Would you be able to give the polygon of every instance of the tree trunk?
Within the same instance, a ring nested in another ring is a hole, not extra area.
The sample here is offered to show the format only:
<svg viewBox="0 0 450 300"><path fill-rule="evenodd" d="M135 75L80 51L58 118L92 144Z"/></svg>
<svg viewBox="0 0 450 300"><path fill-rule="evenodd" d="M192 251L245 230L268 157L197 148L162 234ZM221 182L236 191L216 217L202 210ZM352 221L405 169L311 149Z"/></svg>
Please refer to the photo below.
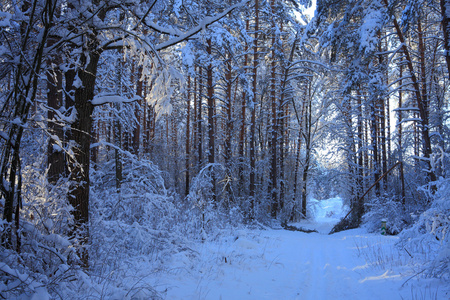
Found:
<svg viewBox="0 0 450 300"><path fill-rule="evenodd" d="M403 118L402 114L402 110L398 110L398 150L399 156L398 161L402 162L403 164L403 159L402 130L402 122ZM402 86L403 84L403 80L401 79L403 76L403 66L401 62L400 61L399 68L399 79L400 77L399 83L400 89L399 87L398 103L398 107L402 109L403 103L402 104L403 99L403 90ZM404 189L402 189L402 204L405 205ZM402 180L404 178L403 171L403 167L402 165L401 172L401 176Z"/></svg>
<svg viewBox="0 0 450 300"><path fill-rule="evenodd" d="M386 128L386 114L385 99L381 97L380 102L380 114L379 118L380 130L380 136L381 152L382 170L383 174L386 173L387 169L387 149ZM387 191L388 180L388 176L386 175L383 179L383 187L384 191Z"/></svg>
<svg viewBox="0 0 450 300"><path fill-rule="evenodd" d="M148 105L147 108L148 108L147 113L148 111L147 122L147 132L148 130L147 139L147 150L150 155L153 155L154 150L154 146L156 131L156 116L155 107L151 105Z"/></svg>
<svg viewBox="0 0 450 300"><path fill-rule="evenodd" d="M198 66L194 65L194 77L193 98L193 122L192 126L193 136L193 142L192 140L193 147L192 151L195 157L193 158L195 163L198 161L197 153L198 153L197 149L198 145L198 101L197 82L198 75L197 72L197 67ZM192 169L195 170L195 168Z"/></svg>
<svg viewBox="0 0 450 300"><path fill-rule="evenodd" d="M450 80L450 0L440 0L441 11L442 17L442 27L443 29L444 41L445 57L447 65L448 77Z"/></svg>
<svg viewBox="0 0 450 300"><path fill-rule="evenodd" d="M123 179L123 171L122 156L120 151L118 148L121 148L122 144L122 127L119 119L116 117L114 121L114 143L117 148L116 148L114 149L115 153L115 170L116 174L115 178L116 182L116 189L117 193L120 193L121 186Z"/></svg>
<svg viewBox="0 0 450 300"><path fill-rule="evenodd" d="M75 101L75 91L74 82L76 75L75 65L71 65L64 73L65 84L64 93L64 99L65 103L64 103L66 111L71 112L75 109L74 105ZM64 142L66 147L69 148L69 143L72 139L73 141L71 126L67 127L64 133ZM66 176L70 174L70 170L71 168L70 164L71 158L66 155L65 158L65 174Z"/></svg>
<svg viewBox="0 0 450 300"><path fill-rule="evenodd" d="M287 124L289 124L289 103L284 101L283 92L280 99L280 111L278 112L279 132L279 141L278 145L279 149L279 200L279 210L281 211L284 209L285 203L286 186L285 182L288 181L285 177L285 159L288 152L289 154L289 130Z"/></svg>
<svg viewBox="0 0 450 300"><path fill-rule="evenodd" d="M189 195L190 173L190 129L191 107L191 101L190 97L191 93L191 78L188 74L187 83L187 113L186 120L187 118L186 127L186 132L185 157L185 167L186 171L185 180L185 196Z"/></svg>
<svg viewBox="0 0 450 300"><path fill-rule="evenodd" d="M145 152L151 155L153 154L153 150L155 135L155 129L156 124L155 122L156 118L154 106L148 104L146 100L144 104L146 108L146 118L144 118L144 127L145 127L143 135L143 147ZM147 94L151 91L153 86L151 82L145 81L143 84L143 98L145 99L147 98Z"/></svg>
<svg viewBox="0 0 450 300"><path fill-rule="evenodd" d="M257 88L257 79L258 57L258 42L259 20L259 0L255 0L255 28L253 44L253 81L252 96L250 130L249 153L250 157L250 184L249 188L250 194L250 215L254 217L255 194L256 184L255 186L256 160L256 154L255 150L256 144L256 120Z"/></svg>
<svg viewBox="0 0 450 300"><path fill-rule="evenodd" d="M55 111L58 111L62 105L62 73L58 66L62 63L60 57L53 57L49 59L48 64L51 68L47 72L47 103L49 108L47 116L48 122L48 130L50 134L56 137L56 139L52 137L49 138L47 154L48 174L48 179L49 183L55 184L61 176L64 176L65 172L65 162L63 149L64 133L60 121L57 120ZM52 46L56 42L55 38L50 38L48 42L48 46Z"/></svg>
<svg viewBox="0 0 450 300"><path fill-rule="evenodd" d="M239 155L239 167L238 171L239 177L239 195L242 196L243 194L245 184L244 181L244 170L245 156L244 152L245 148L245 144L246 122L246 107L247 95L246 88L243 88L241 106L241 120L239 136L239 147L238 151ZM244 56L244 64L243 69L246 70L248 65L248 45L246 41L244 51L245 55ZM246 31L249 32L249 18L247 18L246 23Z"/></svg>
<svg viewBox="0 0 450 300"><path fill-rule="evenodd" d="M293 207L291 217L291 221L295 221L294 220L295 213L297 209L296 204L298 185L298 180L300 163L301 153L301 144L303 133L303 121L305 114L305 109L307 108L306 101L307 94L307 90L305 88L305 94L303 98L302 109L301 114L299 115L294 103L293 102L293 107L295 111L297 118L299 128L297 148L295 167L294 176L293 199ZM301 205L302 207L302 202Z"/></svg>
<svg viewBox="0 0 450 300"><path fill-rule="evenodd" d="M377 197L380 196L380 185L378 179L380 175L380 170L378 157L378 130L376 112L376 99L372 99L370 105L370 109L371 109L370 113L371 135L371 143L372 153L373 159L372 157L373 170L374 182L377 182L375 189L375 193Z"/></svg>
<svg viewBox="0 0 450 300"><path fill-rule="evenodd" d="M133 154L138 155L139 155L140 142L141 130L141 116L142 104L142 100L138 100L137 104L133 104L135 105L135 110L134 112L137 123L135 129L134 127L133 133L132 146ZM142 67L139 67L138 69L136 89L136 95L141 98L142 98L143 94L143 83L141 79L142 75ZM134 79L134 73L133 71L131 80L133 83ZM134 72L134 63L133 65L133 70Z"/></svg>
<svg viewBox="0 0 450 300"><path fill-rule="evenodd" d="M271 195L271 214L272 218L276 218L278 210L278 176L278 151L277 147L278 143L278 125L277 120L278 116L277 109L277 101L275 93L276 75L276 59L275 55L276 39L276 33L273 31L272 36L271 66L270 81L270 92L271 110L272 116L270 142L271 154L270 187L271 187L269 192ZM271 11L273 15L275 12L275 1L271 0ZM272 18L272 29L275 30L275 22Z"/></svg>
<svg viewBox="0 0 450 300"><path fill-rule="evenodd" d="M198 156L197 169L198 169L197 173L199 172L202 167L203 161L203 131L202 126L203 122L202 117L202 113L203 81L203 74L202 70L203 70L202 66L199 66L199 81L198 90L199 88L198 95L198 110L197 114L198 120L197 118L198 134L197 132L198 140L198 147L197 145Z"/></svg>
<svg viewBox="0 0 450 300"><path fill-rule="evenodd" d="M231 201L232 197L231 182L231 170L232 166L231 162L232 156L232 143L233 121L233 113L232 109L233 105L232 92L232 65L231 61L232 57L232 53L228 53L228 57L225 64L226 69L225 72L226 96L225 99L226 120L225 133L225 155L226 179L226 188L228 195L228 201Z"/></svg>
<svg viewBox="0 0 450 300"><path fill-rule="evenodd" d="M422 100L423 104L426 115L426 119L428 120L429 119L428 106L429 106L427 82L426 72L425 51L426 51L424 43L424 34L422 28L422 22L420 17L417 22L418 38L418 42L420 73L421 90ZM427 120L427 125L428 125L428 121Z"/></svg>
<svg viewBox="0 0 450 300"><path fill-rule="evenodd" d="M120 193L121 186L123 179L123 168L122 155L120 151L126 142L126 146L128 146L127 135L123 136L122 123L121 125L120 116L121 105L117 103L113 104L116 114L113 122L114 134L114 145L117 147L114 149L115 157L115 170L116 174L115 178L116 184L116 192ZM123 75L124 62L122 61L117 64L116 69L116 75L115 82L118 94L122 96L126 92L122 83L123 81L122 75ZM129 151L125 147L124 150Z"/></svg>
<svg viewBox="0 0 450 300"><path fill-rule="evenodd" d="M215 110L215 98L214 94L213 71L213 67L210 63L207 68L207 92L208 114L208 128L207 126L208 134L208 163L212 164L215 163ZM207 47L206 49L209 56L211 59L212 51L212 44L211 39L207 39ZM213 188L213 201L216 202L216 180L213 174L212 182Z"/></svg>
<svg viewBox="0 0 450 300"><path fill-rule="evenodd" d="M363 131L363 115L361 93L361 88L359 88L357 98L357 113L358 111L357 120L357 136L358 138L357 143L358 147L357 162L357 177L356 184L357 182L356 191L356 195L359 200L356 204L357 206L357 216L361 217L364 213L364 205L363 198L360 197L363 191L364 177L363 179L364 174L363 171L364 167L363 154L364 156L363 145L363 138L364 140Z"/></svg>
<svg viewBox="0 0 450 300"><path fill-rule="evenodd" d="M308 84L308 93L306 103L307 106L305 112L305 132L304 136L305 140L305 147L306 155L304 165L302 180L302 190L301 194L302 206L302 217L305 218L307 217L307 182L308 178L311 159L312 143L311 137L312 129L312 108L311 81Z"/></svg>
<svg viewBox="0 0 450 300"><path fill-rule="evenodd" d="M378 127L377 130L378 143L379 147L378 151L379 153L378 162L383 174L385 174L387 170L387 166L386 129L385 106L385 100L384 95L378 97L376 106L375 111L375 119ZM380 69L380 73L384 73L382 71L385 67L383 54L378 55ZM383 49L381 38L382 33L380 32L378 35L379 39L378 46L379 53L383 53L385 49ZM386 175L383 179L383 190L386 191L387 189L388 176ZM383 83L387 85L387 78L382 77Z"/></svg>
<svg viewBox="0 0 450 300"><path fill-rule="evenodd" d="M74 209L72 213L74 217L74 222L72 230L72 236L80 241L81 248L89 243L89 192L90 180L89 176L90 164L90 144L91 138L90 134L92 127L92 115L94 107L91 101L94 96L94 92L97 68L100 55L99 51L94 51L95 47L93 47L83 53L80 59L80 68L77 73L83 85L75 90L75 108L77 112L77 117L75 121L72 125L72 136L76 144L74 151L75 162L73 162L70 176L71 184L68 197L70 203ZM83 267L88 268L88 254L87 249L80 248L78 252L82 263Z"/></svg>

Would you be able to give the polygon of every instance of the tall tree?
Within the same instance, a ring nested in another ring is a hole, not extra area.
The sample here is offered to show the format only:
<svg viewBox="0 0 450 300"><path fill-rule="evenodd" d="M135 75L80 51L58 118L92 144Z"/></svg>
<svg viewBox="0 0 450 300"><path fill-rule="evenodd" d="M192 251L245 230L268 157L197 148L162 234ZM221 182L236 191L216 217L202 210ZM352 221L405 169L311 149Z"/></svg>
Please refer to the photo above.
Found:
<svg viewBox="0 0 450 300"><path fill-rule="evenodd" d="M429 133L429 120L428 115L427 104L423 97L424 96L421 91L419 82L416 75L416 72L413 65L413 61L406 43L403 32L403 31L394 15L391 19L394 25L396 33L401 44L401 49L404 54L407 65L414 90L417 106L419 110L419 114L421 121L421 130L423 143L424 145L423 150L423 154L425 161L428 166L428 176L430 181L436 181L436 176L434 172L431 167L430 160L431 154L432 152L431 141ZM383 0L386 7L390 7L389 6L388 0Z"/></svg>
<svg viewBox="0 0 450 300"><path fill-rule="evenodd" d="M190 181L190 157L191 153L190 142L190 133L191 105L191 77L192 76L188 75L187 84L187 93L186 91L187 97L187 106L186 127L186 137L185 152L186 150L185 156L186 154L185 163L186 172L185 181L185 195L186 197L189 193Z"/></svg>
<svg viewBox="0 0 450 300"><path fill-rule="evenodd" d="M215 109L216 109L214 88L213 67L212 62L210 61L208 65L206 70L207 74L206 91L207 89L207 103L208 121L207 125L208 139L208 164L215 164L215 128L216 122ZM206 51L209 56L209 59L212 60L212 42L210 38L207 41ZM213 191L213 197L216 201L216 180L214 175L212 181Z"/></svg>
<svg viewBox="0 0 450 300"><path fill-rule="evenodd" d="M448 72L447 74L450 80L450 0L440 0L441 13L442 17L442 25L444 40L445 57L447 66L447 70Z"/></svg>
<svg viewBox="0 0 450 300"><path fill-rule="evenodd" d="M51 135L48 144L48 150L47 148L48 156L47 161L49 170L48 171L48 179L50 183L55 183L61 176L65 175L65 169L64 144L63 146L64 136L62 122L61 118L58 118L58 113L63 104L62 85L62 72L60 68L62 61L58 56L55 55L48 58L49 69L47 71L47 95L48 111L47 115L48 123L48 130ZM52 46L58 41L53 37L49 37L47 48Z"/></svg>
<svg viewBox="0 0 450 300"><path fill-rule="evenodd" d="M270 4L271 22L272 28L271 55L270 78L270 91L271 113L271 124L269 142L271 146L270 153L271 153L270 164L271 168L270 173L270 182L271 206L271 215L274 219L277 216L278 208L278 158L278 100L276 96L276 56L277 46L276 41L277 37L275 31L277 28L275 20L275 0L271 0Z"/></svg>
<svg viewBox="0 0 450 300"><path fill-rule="evenodd" d="M249 147L250 165L250 181L249 185L250 197L250 214L253 218L254 214L256 184L256 127L256 109L258 93L257 92L257 85L258 53L258 44L259 22L259 0L255 0L254 11L254 27L253 50L253 66L252 93L250 106L251 110L250 131Z"/></svg>

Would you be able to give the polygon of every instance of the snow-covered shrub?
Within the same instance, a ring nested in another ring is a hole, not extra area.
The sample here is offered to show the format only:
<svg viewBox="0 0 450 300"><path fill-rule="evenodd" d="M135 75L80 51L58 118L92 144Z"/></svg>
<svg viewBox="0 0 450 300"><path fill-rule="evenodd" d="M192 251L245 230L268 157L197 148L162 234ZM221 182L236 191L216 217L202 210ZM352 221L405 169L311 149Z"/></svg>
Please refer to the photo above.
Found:
<svg viewBox="0 0 450 300"><path fill-rule="evenodd" d="M380 232L381 224L382 219L386 220L386 229L388 234L398 234L409 225L411 224L411 220L406 210L407 209L397 197L385 197L382 196L371 199L370 203L366 203L366 213L363 217L363 225L367 228L369 232Z"/></svg>
<svg viewBox="0 0 450 300"><path fill-rule="evenodd" d="M160 170L150 160L139 159L124 151L123 166L123 178L120 188L116 189L114 160L100 170L92 171L92 183L93 181L91 200L92 215L91 232L93 240L93 250L101 257L106 260L133 255L151 255L154 251L168 249L167 245L172 243L170 236L177 231L176 226L180 214L174 196L169 195L164 185ZM111 245L107 254L102 245Z"/></svg>
<svg viewBox="0 0 450 300"><path fill-rule="evenodd" d="M436 184L437 190L434 196L434 200L429 208L420 215L418 219L411 228L403 231L400 236L401 240L399 246L405 248L415 258L419 261L422 261L424 274L428 276L438 277L450 279L450 240L449 236L450 230L450 179L445 179L441 178Z"/></svg>
<svg viewBox="0 0 450 300"><path fill-rule="evenodd" d="M91 169L90 222L90 230L91 242L89 246L90 272L89 283L85 284L86 290L83 294L91 297L107 299L158 299L162 297L147 282L142 279L161 269L170 256L185 246L185 237L181 234L182 226L178 226L181 215L179 208L179 199L172 195L166 190L162 174L156 165L146 159L140 159L126 151L119 150L122 156L123 176L119 190L116 186L116 178L115 161L111 160L98 166L96 170Z"/></svg>
<svg viewBox="0 0 450 300"><path fill-rule="evenodd" d="M191 231L191 235L206 239L208 233L212 233L215 229L219 229L225 226L241 224L244 216L240 207L235 203L230 203L230 198L222 194L226 192L227 177L226 170L222 164L207 164L192 181L187 199L189 205L188 210L188 214L191 220L186 220L187 224ZM214 198L214 189L213 180L216 180L216 194Z"/></svg>
<svg viewBox="0 0 450 300"><path fill-rule="evenodd" d="M82 277L84 273L78 267L74 267L73 263L77 258L71 242L67 237L72 219L71 206L67 203L66 198L69 184L67 180L61 179L55 184L48 184L46 173L40 172L40 159L33 164L25 166L23 172L23 188L22 208L20 212L19 231L15 234L15 247L18 251L0 248L0 298L12 299L23 297L37 297L37 299L45 299L51 295L57 295L61 298L68 299L67 295L72 294L79 289L79 284L75 283L76 279ZM6 223L1 223L0 231L5 230Z"/></svg>
<svg viewBox="0 0 450 300"><path fill-rule="evenodd" d="M123 152L123 178L120 189L116 190L114 161L98 166L97 170L91 170L90 222L89 265L89 276L76 264L77 258L73 245L74 241L68 239L72 220L71 207L67 202L69 182L62 178L55 186L48 183L46 173L39 172L42 160L24 168L24 201L21 213L21 247L20 252L0 248L0 298L13 299L29 298L44 299L56 298L65 299L161 299L160 294L142 278L161 270L171 255L184 249L187 241L182 233L183 227L179 225L181 216L179 208L179 199L167 192L160 171L151 161L138 159L127 152ZM8 225L2 222L0 226L2 231Z"/></svg>
<svg viewBox="0 0 450 300"><path fill-rule="evenodd" d="M202 239L206 239L207 231L211 231L212 224L215 220L217 213L216 209L218 203L214 203L213 178L217 176L224 171L222 165L218 164L207 164L192 181L187 199L191 205L191 211L193 214L191 225L193 225L191 229L196 231L200 235Z"/></svg>

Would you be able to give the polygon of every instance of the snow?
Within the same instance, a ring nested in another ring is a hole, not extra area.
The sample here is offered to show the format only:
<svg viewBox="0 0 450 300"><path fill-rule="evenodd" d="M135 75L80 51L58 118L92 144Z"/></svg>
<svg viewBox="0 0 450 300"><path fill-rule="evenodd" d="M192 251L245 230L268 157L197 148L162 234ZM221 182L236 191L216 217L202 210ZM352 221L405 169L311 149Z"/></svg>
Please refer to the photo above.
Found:
<svg viewBox="0 0 450 300"><path fill-rule="evenodd" d="M11 123L19 126L22 126L22 119L21 121L20 117L16 117Z"/></svg>
<svg viewBox="0 0 450 300"><path fill-rule="evenodd" d="M422 122L422 119L420 118L404 118L406 119L402 119L402 121L397 123L397 125L398 125L408 122Z"/></svg>
<svg viewBox="0 0 450 300"><path fill-rule="evenodd" d="M77 74L74 79L73 85L75 88L79 88L83 87L83 85L82 81L78 75L79 74Z"/></svg>
<svg viewBox="0 0 450 300"><path fill-rule="evenodd" d="M243 6L247 4L248 0L243 0L243 1L231 6L223 11L222 13L219 13L213 17L205 17L201 20L199 24L186 32L159 44L155 46L155 50L159 51L179 43L190 38L201 31L206 29L206 27L219 20L235 9Z"/></svg>
<svg viewBox="0 0 450 300"><path fill-rule="evenodd" d="M50 299L50 296L47 291L44 287L39 287L41 288L37 288L35 293L33 295L30 300L46 300Z"/></svg>
<svg viewBox="0 0 450 300"><path fill-rule="evenodd" d="M215 239L194 245L189 251L181 252L173 256L171 263L167 266L170 271L165 274L159 274L152 286L158 286L165 299L337 299L403 299L408 299L421 295L436 295L439 300L450 287L435 279L411 279L415 274L406 263L406 253L402 254L395 247L398 237L369 234L363 229L355 229L330 235L326 235L338 218L345 214L348 209L339 197L323 201L313 201L312 210L315 216L312 220L294 224L303 227L315 227L319 233L308 233L278 229L254 230L245 229L221 233Z"/></svg>
<svg viewBox="0 0 450 300"><path fill-rule="evenodd" d="M360 45L358 49L368 55L371 52L376 51L377 41L377 34L378 30L382 27L383 13L384 13L380 8L375 5L375 9L371 7L366 9L369 10L364 17L364 21L362 25L359 29Z"/></svg>
<svg viewBox="0 0 450 300"><path fill-rule="evenodd" d="M302 227L309 229L315 229L322 233L326 234L330 232L334 225L342 218L346 215L350 208L349 209L348 205L343 204L343 201L341 197L329 198L331 199L321 200L311 199L308 203L308 208L309 212L313 217L311 220L302 222Z"/></svg>
<svg viewBox="0 0 450 300"><path fill-rule="evenodd" d="M309 199L308 211L310 219L290 225L297 227L315 229L319 232L309 233L260 226L251 228L242 226L207 230L204 239L192 240L192 236L180 237L175 233L171 236L157 230L151 231L136 222L125 226L115 221L104 221L112 225L102 238L92 245L92 277L84 272L73 270L66 264L66 253L59 254L57 244L67 248L71 243L54 234L44 236L55 248L36 242L36 246L52 255L57 255L62 263L54 271L54 280L67 276L76 276L75 285L80 285L79 290L65 291L65 283L56 287L62 299L239 299L337 299L448 299L450 288L448 281L417 276L421 267L413 264L409 254L397 245L399 237L381 235L381 230L377 233L368 233L364 227L328 235L329 230L350 210L340 197L323 200ZM0 281L0 292L24 285L28 287L29 296L19 299L52 299L52 285L36 281L32 276L9 266L5 263L0 263L0 273L8 275L11 280L5 284ZM116 229L123 230L123 239L132 255L111 254L112 261L94 257L100 241L111 244L105 247L114 253L115 247L111 234ZM57 224L47 221L44 226L49 230ZM440 255L447 257L450 249L446 246ZM447 199L448 193L442 193L442 200ZM120 199L126 203L127 195ZM152 213L160 210L152 208Z"/></svg>
<svg viewBox="0 0 450 300"><path fill-rule="evenodd" d="M137 96L131 97L133 98L128 98L118 95L96 95L92 101L92 104L97 106L98 105L102 105L108 103L128 103L136 101L141 99L141 97Z"/></svg>
<svg viewBox="0 0 450 300"><path fill-rule="evenodd" d="M5 12L0 12L0 27L10 27L11 25L10 21L12 17L13 16L9 13Z"/></svg>
<svg viewBox="0 0 450 300"><path fill-rule="evenodd" d="M3 138L4 140L8 140L8 134L6 132L0 131L0 138Z"/></svg>
<svg viewBox="0 0 450 300"><path fill-rule="evenodd" d="M419 108L417 107L400 107L392 110L395 112L398 111L419 111Z"/></svg>

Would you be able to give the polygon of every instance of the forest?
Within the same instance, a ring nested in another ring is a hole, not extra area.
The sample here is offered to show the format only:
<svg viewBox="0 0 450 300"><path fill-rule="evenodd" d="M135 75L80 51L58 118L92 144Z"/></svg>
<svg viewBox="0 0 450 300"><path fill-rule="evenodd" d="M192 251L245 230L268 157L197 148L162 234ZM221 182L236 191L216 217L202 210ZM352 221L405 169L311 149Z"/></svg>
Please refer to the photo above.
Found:
<svg viewBox="0 0 450 300"><path fill-rule="evenodd" d="M408 245L410 257L420 257L414 251L429 253L420 259L420 276L450 280L450 196L449 167L450 0L156 0L1 0L0 7L0 299L161 299L164 293L152 286L120 286L120 268L131 268L142 259L159 270L175 254L190 248L189 244L217 240L221 230L281 228L312 218L312 202L340 196L348 209L330 233L357 228L378 233L382 219L387 221L386 235L399 236L399 244Z"/></svg>

